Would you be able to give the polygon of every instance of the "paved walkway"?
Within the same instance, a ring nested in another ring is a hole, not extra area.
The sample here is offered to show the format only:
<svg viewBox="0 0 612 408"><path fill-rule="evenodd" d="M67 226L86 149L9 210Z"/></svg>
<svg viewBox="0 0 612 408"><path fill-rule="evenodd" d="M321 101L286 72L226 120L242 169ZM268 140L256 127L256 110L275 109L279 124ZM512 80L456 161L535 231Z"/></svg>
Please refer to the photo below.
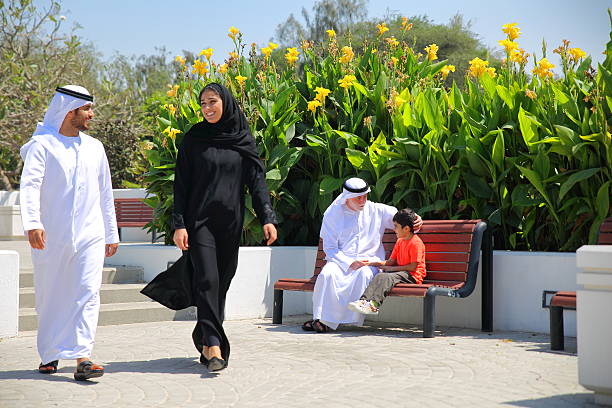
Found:
<svg viewBox="0 0 612 408"><path fill-rule="evenodd" d="M513 332L484 333L466 329L445 329L434 339L422 339L419 327L374 327L352 328L328 334L305 333L298 325L305 317L289 319L281 326L272 325L270 320L227 321L225 326L232 344L232 356L229 368L219 374L209 374L198 362L190 339L193 322L159 322L99 327L93 359L105 364L107 373L95 381L77 383L72 380L73 362L62 360L58 374L48 376L38 374L34 369L38 363L35 332L22 332L19 337L0 341L0 407L188 407L471 407L513 406L518 407L593 407L593 395L577 383L576 343L570 339L566 353L548 351L548 336Z"/></svg>

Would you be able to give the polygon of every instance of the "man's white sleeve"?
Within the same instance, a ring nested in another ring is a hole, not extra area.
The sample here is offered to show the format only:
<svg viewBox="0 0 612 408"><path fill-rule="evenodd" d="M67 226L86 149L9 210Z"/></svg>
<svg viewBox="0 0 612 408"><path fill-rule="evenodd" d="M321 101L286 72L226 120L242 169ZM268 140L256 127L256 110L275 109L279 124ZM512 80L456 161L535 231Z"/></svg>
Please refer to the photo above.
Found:
<svg viewBox="0 0 612 408"><path fill-rule="evenodd" d="M395 207L384 204L377 204L381 207L382 225L386 229L394 230L393 218L398 211Z"/></svg>
<svg viewBox="0 0 612 408"><path fill-rule="evenodd" d="M119 243L119 238L117 226L111 177L110 171L107 158L105 153L103 150L100 166L99 178L100 198L100 202L105 230L105 240L106 244Z"/></svg>
<svg viewBox="0 0 612 408"><path fill-rule="evenodd" d="M338 232L331 228L330 223L323 219L320 236L323 241L323 249L326 255L326 259L335 263L343 269L341 270L347 270L354 260L345 255L339 247Z"/></svg>
<svg viewBox="0 0 612 408"><path fill-rule="evenodd" d="M24 231L39 229L44 229L40 215L40 191L45 173L46 158L47 154L45 149L40 143L33 143L29 149L25 158L20 183L20 203L22 220Z"/></svg>

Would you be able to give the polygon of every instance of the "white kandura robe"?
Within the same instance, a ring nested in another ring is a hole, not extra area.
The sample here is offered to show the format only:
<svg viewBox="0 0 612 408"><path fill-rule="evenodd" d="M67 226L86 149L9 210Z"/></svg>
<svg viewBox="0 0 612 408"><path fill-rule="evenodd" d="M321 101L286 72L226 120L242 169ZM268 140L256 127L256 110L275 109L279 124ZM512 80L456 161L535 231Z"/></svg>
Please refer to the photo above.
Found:
<svg viewBox="0 0 612 408"><path fill-rule="evenodd" d="M45 229L46 242L44 250L32 249L36 303L38 318L38 350L43 363L61 359L72 359L91 356L97 324L100 302L99 297L106 244L117 243L119 239L117 230L110 172L103 145L97 140L83 133L76 137L66 137L51 129L47 129L39 125L37 132L20 150L25 163L21 179L21 207L24 230Z"/></svg>
<svg viewBox="0 0 612 408"><path fill-rule="evenodd" d="M369 283L379 269L367 266L354 270L349 270L350 264L356 260L367 259L371 261L381 261L385 259L385 253L382 239L385 229L393 229L393 217L397 212L397 208L383 204L367 201L362 211L352 211L343 204L338 206L331 211L327 211L324 216L320 235L322 239L327 262L321 271L316 281L313 296L313 319L318 319L331 328L335 330L340 323L362 325L364 320L364 315L348 309L348 304L359 299Z"/></svg>

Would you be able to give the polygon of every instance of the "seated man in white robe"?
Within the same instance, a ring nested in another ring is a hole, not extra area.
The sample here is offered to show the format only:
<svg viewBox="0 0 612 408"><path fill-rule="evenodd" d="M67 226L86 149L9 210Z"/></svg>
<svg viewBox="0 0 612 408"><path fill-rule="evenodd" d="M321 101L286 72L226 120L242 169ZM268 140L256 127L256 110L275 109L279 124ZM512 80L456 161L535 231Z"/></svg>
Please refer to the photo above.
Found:
<svg viewBox="0 0 612 408"><path fill-rule="evenodd" d="M370 191L368 184L360 178L349 178L343 185L343 191L324 213L320 235L327 262L319 274L315 284L313 295L313 319L304 323L302 328L307 331L326 332L330 329L336 330L339 324L363 325L364 315L348 309L349 303L358 300L372 279L379 272L377 267L367 266L367 262L377 262L385 260L385 252L382 240L385 230L394 228L393 217L398 211L395 207L368 201L366 196ZM420 229L422 221L418 214L414 230Z"/></svg>
<svg viewBox="0 0 612 408"><path fill-rule="evenodd" d="M32 137L20 150L24 161L20 194L23 225L32 248L36 309L38 316L37 347L42 361L38 371L45 374L56 373L59 359L73 359L77 360L76 380L84 380L103 375L104 368L90 361L97 326L100 303L99 293L105 256L111 256L116 252L119 240L116 222L110 172L103 145L97 140L81 132L89 129L89 122L93 117L93 98L84 87L69 85L57 89L42 121L37 127Z"/></svg>

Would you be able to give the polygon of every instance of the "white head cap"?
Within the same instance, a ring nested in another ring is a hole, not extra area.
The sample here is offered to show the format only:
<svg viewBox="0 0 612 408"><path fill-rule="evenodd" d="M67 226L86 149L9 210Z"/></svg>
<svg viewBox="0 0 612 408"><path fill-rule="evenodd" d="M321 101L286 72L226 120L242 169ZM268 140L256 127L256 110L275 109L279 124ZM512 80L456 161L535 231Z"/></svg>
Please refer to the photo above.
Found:
<svg viewBox="0 0 612 408"><path fill-rule="evenodd" d="M72 110L80 108L82 106L93 103L93 98L89 92L83 87L75 85L68 85L56 88L56 92L53 97L51 102L45 114L42 126L53 131L58 132L67 114Z"/></svg>

